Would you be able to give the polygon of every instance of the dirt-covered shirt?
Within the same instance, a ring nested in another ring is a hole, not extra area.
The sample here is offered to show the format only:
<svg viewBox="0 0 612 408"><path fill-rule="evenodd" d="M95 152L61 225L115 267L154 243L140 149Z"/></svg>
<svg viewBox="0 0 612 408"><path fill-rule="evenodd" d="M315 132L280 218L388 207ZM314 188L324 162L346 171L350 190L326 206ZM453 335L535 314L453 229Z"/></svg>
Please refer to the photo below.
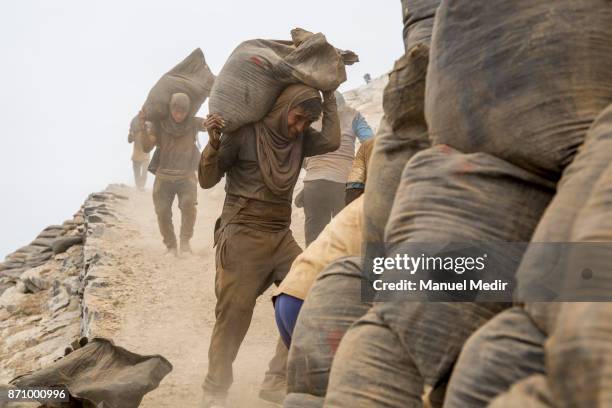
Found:
<svg viewBox="0 0 612 408"><path fill-rule="evenodd" d="M144 152L150 152L156 145L159 151L157 158L153 158L153 164L156 168L155 173L157 177L172 179L177 179L190 177L194 177L198 164L200 153L196 145L198 131L202 130L203 119L195 117L188 119L194 123L186 128L190 129L180 136L167 134L160 125L155 125L143 144Z"/></svg>
<svg viewBox="0 0 612 408"><path fill-rule="evenodd" d="M227 177L225 188L227 194L253 200L275 204L281 204L291 207L293 190L281 196L273 194L265 183L258 164L256 139L253 125L247 125L232 133L222 134L218 150L208 143L203 152L199 168L199 183L204 188L210 188L217 184L223 176ZM323 154L336 150L339 146L341 136L337 111L334 102L333 106L324 106L323 123L321 132L309 127L305 132L303 138L303 158Z"/></svg>

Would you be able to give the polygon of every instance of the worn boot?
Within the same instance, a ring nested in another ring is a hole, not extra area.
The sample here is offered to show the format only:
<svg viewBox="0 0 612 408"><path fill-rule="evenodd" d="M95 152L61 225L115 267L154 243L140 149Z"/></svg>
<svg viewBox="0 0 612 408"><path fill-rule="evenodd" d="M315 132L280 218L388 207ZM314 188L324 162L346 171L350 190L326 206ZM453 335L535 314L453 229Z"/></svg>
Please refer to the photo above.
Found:
<svg viewBox="0 0 612 408"><path fill-rule="evenodd" d="M260 389L259 394L259 398L269 403L271 403L277 406L282 407L283 402L286 396L286 386L276 389Z"/></svg>
<svg viewBox="0 0 612 408"><path fill-rule="evenodd" d="M166 253L167 256L171 256L178 257L178 251L176 247L175 246L173 247L168 247Z"/></svg>

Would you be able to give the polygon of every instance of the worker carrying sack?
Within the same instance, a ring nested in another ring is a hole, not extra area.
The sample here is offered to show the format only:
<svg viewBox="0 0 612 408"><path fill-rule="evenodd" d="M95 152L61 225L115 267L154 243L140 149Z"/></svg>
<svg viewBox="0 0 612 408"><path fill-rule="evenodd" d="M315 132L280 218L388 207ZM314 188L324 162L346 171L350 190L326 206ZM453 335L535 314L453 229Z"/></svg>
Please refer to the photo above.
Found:
<svg viewBox="0 0 612 408"><path fill-rule="evenodd" d="M292 41L256 39L243 42L233 51L217 78L210 94L209 111L224 117L226 124L224 132L232 132L247 124L257 122L267 114L284 88L291 84L302 83L322 91L333 91L346 80L345 66L358 61L357 55L350 51L340 51L329 44L322 33L314 34L302 29L295 29L291 31Z"/></svg>
<svg viewBox="0 0 612 408"><path fill-rule="evenodd" d="M189 96L191 103L190 111L188 116L194 116L199 110L201 106L209 95L215 79L215 77L206 63L204 55L201 49L197 48L193 52L177 65L160 78L150 91L142 109L144 112L147 120L154 121L160 120L168 116L171 96L176 93L184 93Z"/></svg>
<svg viewBox="0 0 612 408"><path fill-rule="evenodd" d="M427 80L425 113L432 143L449 145L466 153L486 152L554 181L558 180L562 171L571 161L593 120L612 100L612 9L608 0L558 0L554 1L508 0L443 0L436 13Z"/></svg>

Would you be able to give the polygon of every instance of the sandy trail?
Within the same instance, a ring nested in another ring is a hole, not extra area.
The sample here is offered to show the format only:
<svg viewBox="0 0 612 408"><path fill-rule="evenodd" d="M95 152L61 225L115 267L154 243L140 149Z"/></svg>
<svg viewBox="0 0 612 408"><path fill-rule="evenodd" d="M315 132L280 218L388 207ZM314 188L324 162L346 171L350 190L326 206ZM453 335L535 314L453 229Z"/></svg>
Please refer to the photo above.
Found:
<svg viewBox="0 0 612 408"><path fill-rule="evenodd" d="M158 229L150 191L140 192L128 189L130 199L121 204L129 229L134 232L129 242L118 242L125 256L122 263L133 270L132 295L123 300L118 312L120 325L114 339L117 344L142 354L161 354L173 364L174 368L157 389L147 395L142 403L142 407L198 407L201 399L201 387L207 368L207 352L214 321L214 250L212 246L212 232L215 219L220 213L224 196L221 185L212 190L199 190L198 218L192 245L195 255L179 259L166 255ZM251 326L234 365L234 382L228 400L228 407L269 407L272 406L258 399L257 394L269 360L273 355L277 334L269 292L258 300ZM303 247L303 212L295 210L293 226L296 238ZM175 202L174 221L177 232L180 221L180 213Z"/></svg>

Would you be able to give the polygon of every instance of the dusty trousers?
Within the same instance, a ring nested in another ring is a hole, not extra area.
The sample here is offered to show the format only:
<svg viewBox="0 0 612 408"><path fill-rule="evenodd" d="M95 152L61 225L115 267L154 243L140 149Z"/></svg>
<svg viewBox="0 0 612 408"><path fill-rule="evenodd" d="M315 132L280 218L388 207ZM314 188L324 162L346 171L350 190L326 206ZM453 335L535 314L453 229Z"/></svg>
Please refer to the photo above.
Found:
<svg viewBox="0 0 612 408"><path fill-rule="evenodd" d="M250 325L256 300L272 283L277 284L281 282L288 272L293 261L302 251L288 228L275 232L261 231L242 224L228 224L221 233L216 248L216 266L215 289L217 300L215 311L216 320L211 339L208 355L208 372L203 387L205 394L225 397L233 379L232 365ZM279 339L275 355L271 361L262 389L285 388L286 366L288 351Z"/></svg>
<svg viewBox="0 0 612 408"><path fill-rule="evenodd" d="M159 229L163 238L163 241L167 248L177 248L177 240L172 219L172 207L175 197L178 196L178 205L181 212L181 221L180 236L181 242L187 242L192 238L197 214L197 182L195 177L183 178L175 180L170 180L158 176L155 179L153 190L153 201L158 220Z"/></svg>
<svg viewBox="0 0 612 408"><path fill-rule="evenodd" d="M132 160L133 167L134 179L136 187L140 189L144 189L147 179L147 174L149 162L148 160L142 161L138 161Z"/></svg>
<svg viewBox="0 0 612 408"><path fill-rule="evenodd" d="M305 223L305 241L307 246L316 239L333 217L339 213L345 206L345 184L322 179L318 179L304 182L304 201Z"/></svg>

